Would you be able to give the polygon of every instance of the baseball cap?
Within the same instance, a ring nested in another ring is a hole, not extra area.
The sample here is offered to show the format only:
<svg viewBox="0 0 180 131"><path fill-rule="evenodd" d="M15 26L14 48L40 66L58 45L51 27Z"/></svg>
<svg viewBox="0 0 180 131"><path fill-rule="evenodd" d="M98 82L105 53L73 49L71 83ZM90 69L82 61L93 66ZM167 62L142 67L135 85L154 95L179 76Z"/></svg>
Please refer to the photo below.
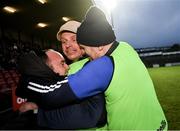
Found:
<svg viewBox="0 0 180 131"><path fill-rule="evenodd" d="M57 33L57 35L56 36L59 41L60 41L59 35L63 32L68 31L68 32L77 33L77 31L78 27L82 24L79 22L74 20L70 20L72 21L69 21L62 25Z"/></svg>

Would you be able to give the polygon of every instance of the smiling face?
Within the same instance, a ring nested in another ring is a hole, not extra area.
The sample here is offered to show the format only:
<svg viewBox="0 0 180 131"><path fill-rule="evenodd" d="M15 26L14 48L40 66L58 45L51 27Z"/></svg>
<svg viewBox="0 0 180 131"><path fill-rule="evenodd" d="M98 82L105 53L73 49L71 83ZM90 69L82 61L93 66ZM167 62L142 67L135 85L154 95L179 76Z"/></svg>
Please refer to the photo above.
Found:
<svg viewBox="0 0 180 131"><path fill-rule="evenodd" d="M69 59L75 61L73 60L78 60L80 58L84 55L84 52L77 43L76 38L76 34L74 33L68 32L64 32L58 36L60 36L60 39L62 44L62 48L64 53L67 57Z"/></svg>

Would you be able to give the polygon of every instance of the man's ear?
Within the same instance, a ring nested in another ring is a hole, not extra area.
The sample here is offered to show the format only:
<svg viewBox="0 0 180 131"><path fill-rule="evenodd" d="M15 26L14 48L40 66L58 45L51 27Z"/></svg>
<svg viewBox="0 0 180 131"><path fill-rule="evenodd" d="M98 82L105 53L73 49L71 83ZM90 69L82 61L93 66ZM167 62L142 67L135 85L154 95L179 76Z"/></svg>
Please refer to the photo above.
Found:
<svg viewBox="0 0 180 131"><path fill-rule="evenodd" d="M82 48L80 48L82 53L82 56L85 55L85 50Z"/></svg>

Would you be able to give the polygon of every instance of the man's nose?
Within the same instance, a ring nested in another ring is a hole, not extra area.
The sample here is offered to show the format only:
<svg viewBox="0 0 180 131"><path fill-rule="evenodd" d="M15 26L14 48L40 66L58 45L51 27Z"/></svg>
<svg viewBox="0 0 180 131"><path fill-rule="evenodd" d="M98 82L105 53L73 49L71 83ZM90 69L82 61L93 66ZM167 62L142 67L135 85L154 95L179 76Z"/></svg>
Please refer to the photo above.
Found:
<svg viewBox="0 0 180 131"><path fill-rule="evenodd" d="M67 42L65 46L67 48L71 46L71 43L69 42Z"/></svg>

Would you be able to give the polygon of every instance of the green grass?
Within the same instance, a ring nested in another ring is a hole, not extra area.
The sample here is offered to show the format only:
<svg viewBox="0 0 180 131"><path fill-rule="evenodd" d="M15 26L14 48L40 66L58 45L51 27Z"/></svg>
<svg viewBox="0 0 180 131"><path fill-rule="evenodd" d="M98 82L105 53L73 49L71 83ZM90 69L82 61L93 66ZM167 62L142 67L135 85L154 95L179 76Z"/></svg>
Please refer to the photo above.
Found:
<svg viewBox="0 0 180 131"><path fill-rule="evenodd" d="M168 67L154 68L149 68L148 70L153 81L158 98L161 104L167 119L168 123L168 129L171 130L180 130L180 66L176 66L172 67Z"/></svg>

